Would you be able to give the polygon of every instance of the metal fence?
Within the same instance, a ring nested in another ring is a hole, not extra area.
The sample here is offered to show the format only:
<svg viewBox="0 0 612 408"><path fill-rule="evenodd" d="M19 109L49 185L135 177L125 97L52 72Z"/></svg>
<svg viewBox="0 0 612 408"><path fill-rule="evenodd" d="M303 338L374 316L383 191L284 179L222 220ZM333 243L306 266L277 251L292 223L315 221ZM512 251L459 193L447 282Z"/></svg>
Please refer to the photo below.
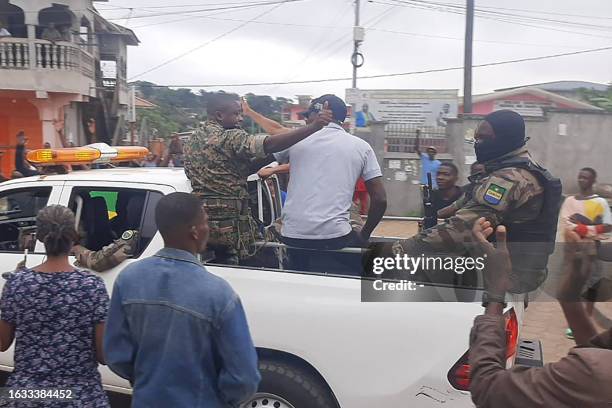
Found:
<svg viewBox="0 0 612 408"><path fill-rule="evenodd" d="M446 127L426 127L404 124L388 124L385 128L386 137L385 138L387 146L386 151L391 152L411 153L415 152L416 130L420 130L420 144L422 152L426 147L432 146L436 148L439 153L448 153L448 147L446 131Z"/></svg>

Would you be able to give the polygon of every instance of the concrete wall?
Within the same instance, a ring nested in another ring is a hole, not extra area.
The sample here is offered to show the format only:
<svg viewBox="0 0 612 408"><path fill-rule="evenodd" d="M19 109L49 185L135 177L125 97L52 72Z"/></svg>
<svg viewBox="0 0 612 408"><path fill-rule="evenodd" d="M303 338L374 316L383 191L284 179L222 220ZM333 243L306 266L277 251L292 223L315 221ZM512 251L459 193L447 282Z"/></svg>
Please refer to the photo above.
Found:
<svg viewBox="0 0 612 408"><path fill-rule="evenodd" d="M579 169L583 167L593 167L599 174L598 179L599 183L612 183L612 114L591 111L573 112L558 110L552 110L545 112L544 118L526 118L526 135L531 138L526 145L534 159L562 180L564 193L571 194L577 191L576 179ZM447 129L451 133L450 140L458 140L462 135L470 138L483 117L471 115L459 119L453 120ZM467 145L465 152L473 151L473 147ZM463 172L467 171L466 165Z"/></svg>
<svg viewBox="0 0 612 408"><path fill-rule="evenodd" d="M388 204L386 215L401 216L413 216L422 214L422 198L420 188L420 161L415 153L388 152L384 151L386 133L384 129L386 122L372 122L368 128L355 130L355 135L367 141L373 147L382 170ZM463 149L464 142L462 134L454 132L447 142L449 154L438 154L437 159L444 161L452 161L459 167L465 160Z"/></svg>

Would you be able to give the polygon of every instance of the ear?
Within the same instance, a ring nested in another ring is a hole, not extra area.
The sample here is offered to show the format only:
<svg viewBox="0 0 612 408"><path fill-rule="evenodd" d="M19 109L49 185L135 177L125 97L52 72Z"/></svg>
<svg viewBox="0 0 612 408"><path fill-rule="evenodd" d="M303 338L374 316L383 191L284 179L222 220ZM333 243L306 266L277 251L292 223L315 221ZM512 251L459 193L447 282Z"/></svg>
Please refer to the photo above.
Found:
<svg viewBox="0 0 612 408"><path fill-rule="evenodd" d="M194 225L190 227L190 235L193 240L197 240L199 237L198 230L197 232L197 227Z"/></svg>
<svg viewBox="0 0 612 408"><path fill-rule="evenodd" d="M215 111L214 116L216 120L221 121L223 119L223 115L221 111Z"/></svg>

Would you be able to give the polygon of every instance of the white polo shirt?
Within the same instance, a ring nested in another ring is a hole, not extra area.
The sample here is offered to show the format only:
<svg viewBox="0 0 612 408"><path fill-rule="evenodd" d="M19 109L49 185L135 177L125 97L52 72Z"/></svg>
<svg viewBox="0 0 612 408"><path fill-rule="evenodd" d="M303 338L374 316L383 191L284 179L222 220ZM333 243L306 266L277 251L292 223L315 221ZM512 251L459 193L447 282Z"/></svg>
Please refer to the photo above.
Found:
<svg viewBox="0 0 612 408"><path fill-rule="evenodd" d="M282 226L281 235L289 238L304 239L328 239L346 236L352 230L349 221L349 212L357 180L360 176L366 181L382 176L381 170L371 146L363 140L348 133L339 124L332 123L286 150L274 155L280 163L291 163L291 168L287 196L282 215Z"/></svg>

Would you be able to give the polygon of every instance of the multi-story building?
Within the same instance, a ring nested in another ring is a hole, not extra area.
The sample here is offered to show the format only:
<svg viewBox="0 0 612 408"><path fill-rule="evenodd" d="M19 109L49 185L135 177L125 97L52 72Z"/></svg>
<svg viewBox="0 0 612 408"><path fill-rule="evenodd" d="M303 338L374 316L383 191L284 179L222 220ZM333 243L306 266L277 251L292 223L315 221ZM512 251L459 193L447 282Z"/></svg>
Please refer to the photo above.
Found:
<svg viewBox="0 0 612 408"><path fill-rule="evenodd" d="M47 142L56 147L72 143L78 145L99 141L109 142L118 141L126 118L129 95L126 79L127 46L138 45L138 39L132 31L104 19L96 10L91 0L0 0L0 25L11 35L0 36L0 169L5 176L13 170L16 134L23 130L28 138L28 148L38 148Z"/></svg>

